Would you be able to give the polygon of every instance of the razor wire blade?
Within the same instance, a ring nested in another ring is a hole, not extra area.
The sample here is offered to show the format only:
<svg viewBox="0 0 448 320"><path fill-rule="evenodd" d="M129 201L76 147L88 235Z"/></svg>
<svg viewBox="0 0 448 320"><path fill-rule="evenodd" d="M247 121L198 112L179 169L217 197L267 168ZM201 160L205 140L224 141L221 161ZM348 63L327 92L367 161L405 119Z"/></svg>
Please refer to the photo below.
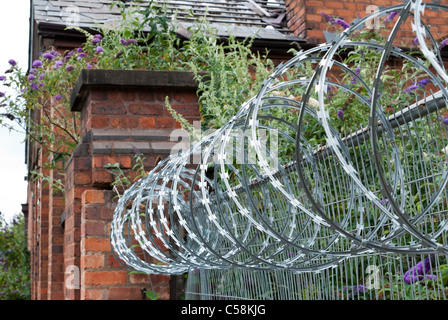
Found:
<svg viewBox="0 0 448 320"><path fill-rule="evenodd" d="M211 269L228 269L232 268L288 270L299 272L319 271L331 267L350 257L379 253L414 254L447 254L448 207L446 190L448 161L444 151L448 145L448 137L441 114L446 105L448 76L444 67L439 46L424 21L424 10L448 11L448 6L416 0L381 9L369 16L357 19L332 41L298 53L294 58L279 66L263 84L258 94L242 105L238 113L223 127L204 138L189 149L161 161L151 172L128 189L119 200L111 226L111 242L114 254L127 267L146 273L181 274L194 268ZM412 96L416 103L398 104L391 113L384 104L384 80L389 71L387 63L391 57L404 61L430 80L433 86L430 93L424 90ZM356 36L373 17L387 16L396 11L398 17L385 42L359 40ZM374 74L367 78L340 59L341 52L356 52L378 54ZM396 43L397 35L410 24L422 57L399 48ZM366 111L358 118L341 120L343 112L336 115L330 114L335 99L341 102L347 112ZM191 164L191 158L200 159L198 164ZM242 161L234 162L236 153Z"/></svg>

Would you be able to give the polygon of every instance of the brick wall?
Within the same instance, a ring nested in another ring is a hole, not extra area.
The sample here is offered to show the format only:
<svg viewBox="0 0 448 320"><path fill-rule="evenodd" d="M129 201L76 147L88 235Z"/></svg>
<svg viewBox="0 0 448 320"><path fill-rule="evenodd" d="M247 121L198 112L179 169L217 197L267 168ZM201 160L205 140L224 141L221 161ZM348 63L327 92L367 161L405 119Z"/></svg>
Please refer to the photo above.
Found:
<svg viewBox="0 0 448 320"><path fill-rule="evenodd" d="M57 192L49 192L48 232L48 300L59 300L63 299L64 279L63 247L64 239L63 229L60 223L61 222L60 217L65 208L64 203L64 194L61 191ZM50 171L50 177L53 179L59 179L64 180L62 167L58 169L54 169ZM50 184L48 189L53 190L52 184Z"/></svg>
<svg viewBox="0 0 448 320"><path fill-rule="evenodd" d="M322 17L321 12L343 19L349 23L356 19L359 16L364 17L373 11L373 6L382 7L387 7L395 5L403 4L403 1L397 0L347 0L343 1L335 0L286 0L287 10L287 26L293 31L295 35L302 37L311 45L319 44L325 42L323 31L327 29L327 24L324 18ZM448 18L448 12L444 11L437 12L433 11L425 10L424 22L431 25L431 31L437 40L442 40L448 37L448 25L446 22ZM410 22L408 18L408 22L403 27L404 31L398 35L404 46L411 46L415 35L412 31Z"/></svg>
<svg viewBox="0 0 448 320"><path fill-rule="evenodd" d="M180 127L173 119L165 107L165 97L169 96L170 104L190 121L200 120L196 91L196 86L191 73L175 72L104 71L96 70L87 70L81 76L72 101L72 110L81 112L81 122L82 142L77 148L66 170L67 183L65 213L65 269L72 264L80 267L80 287L66 290L66 299L143 299L143 291L155 289L160 299L174 299L176 294L170 293L173 281L167 276L134 274L121 266L112 253L110 243L110 227L116 202L116 193L110 189L114 176L103 167L110 163L119 163L123 171L129 171L135 163L134 154L140 151L145 157L145 168L150 171L156 164L157 159L167 157L177 141L170 141L171 132ZM66 280L72 275L66 273Z"/></svg>
<svg viewBox="0 0 448 320"><path fill-rule="evenodd" d="M33 162L31 167L53 177L65 179L65 194L50 192L51 187L38 180L29 182L28 212L28 244L31 255L31 275L32 299L101 300L129 299L138 300L145 299L144 291L155 290L160 299L178 299L183 289L181 278L158 275L135 274L124 268L115 258L111 250L110 239L110 226L118 197L110 185L114 177L104 166L111 163L119 163L122 170L129 174L135 163L134 155L138 152L145 156L145 170L151 170L159 160L168 156L178 141L170 141L171 133L180 128L165 107L165 97L169 97L170 104L190 122L200 121L198 101L196 94L197 87L192 74L183 72L167 72L100 70L83 70L75 88L71 102L72 110L81 115L81 140L67 163L59 163L59 168L44 171L42 164L47 160L45 146L40 149L34 144L31 151Z"/></svg>
<svg viewBox="0 0 448 320"><path fill-rule="evenodd" d="M28 232L28 246L31 258L30 274L31 280L31 299L47 299L48 295L48 269L49 229L48 219L49 209L49 186L39 179L35 180L30 180L28 188L29 220L27 224ZM41 168L47 160L46 153L46 148L39 149L36 148L32 150L35 156L32 168L40 170L43 174L50 174L49 170Z"/></svg>

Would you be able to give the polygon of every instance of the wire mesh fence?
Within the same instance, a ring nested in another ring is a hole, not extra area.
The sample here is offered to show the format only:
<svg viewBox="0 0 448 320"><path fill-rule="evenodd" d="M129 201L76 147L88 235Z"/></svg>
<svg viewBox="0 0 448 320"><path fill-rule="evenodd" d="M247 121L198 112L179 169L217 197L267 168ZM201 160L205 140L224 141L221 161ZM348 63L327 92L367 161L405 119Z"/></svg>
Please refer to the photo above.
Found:
<svg viewBox="0 0 448 320"><path fill-rule="evenodd" d="M429 263L426 256L393 255L387 254L348 258L335 267L318 272L296 273L286 270L282 271L274 270L209 270L197 269L189 272L185 295L187 300L416 300L446 300L448 296L448 291L446 279L446 256L434 256ZM419 267L422 260L423 268Z"/></svg>

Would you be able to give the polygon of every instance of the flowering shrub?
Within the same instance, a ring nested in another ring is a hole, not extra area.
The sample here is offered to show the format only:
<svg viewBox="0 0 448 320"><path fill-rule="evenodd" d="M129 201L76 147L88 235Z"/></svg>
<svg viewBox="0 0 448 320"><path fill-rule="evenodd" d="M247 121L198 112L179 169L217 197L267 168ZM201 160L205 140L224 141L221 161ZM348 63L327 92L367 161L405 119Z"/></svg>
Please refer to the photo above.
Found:
<svg viewBox="0 0 448 320"><path fill-rule="evenodd" d="M26 300L30 298L30 285L29 274L30 270L29 261L29 255L27 249L26 238L24 228L24 216L17 216L10 224L6 224L0 215L0 300Z"/></svg>
<svg viewBox="0 0 448 320"><path fill-rule="evenodd" d="M182 68L175 49L177 45L173 29L167 25L166 18L152 3L146 10L138 12L143 13L143 18L136 19L136 15L126 15L125 6L118 2L111 5L120 5L124 19L118 24L112 27L104 27L95 34L89 34L80 29L78 30L85 33L87 40L83 46L70 51L60 52L52 49L40 54L38 59L33 62L28 74L24 72L14 60L9 61L11 67L0 79L7 86L16 90L11 94L1 93L0 96L5 118L0 118L0 124L11 127L10 121L15 121L26 131L28 137L38 143L43 144L50 150L52 164L69 157L79 141L79 114L74 114L70 111L69 104L72 89L82 69L119 69L174 70ZM144 32L142 26L150 26L150 32ZM156 25L164 27L162 33L157 30Z"/></svg>
<svg viewBox="0 0 448 320"><path fill-rule="evenodd" d="M344 71L338 82L345 85L358 94L366 98L368 103L362 103L360 98L354 99L353 94L334 90L330 92L331 99L329 106L330 115L333 115L336 120L333 125L341 130L348 130L359 129L359 126L366 124L370 111L370 97L367 89L372 88L382 52L372 47L358 46L350 50L341 50L340 55L344 58L343 62L351 68L355 75ZM397 111L396 107L406 105L424 97L425 87L432 82L423 71L410 60L403 60L400 67L386 65L381 76L382 84L378 98L385 111L390 114ZM379 22L377 29L370 29L366 28L355 31L349 36L349 40L356 41L374 42L380 45L385 44L391 27L398 14L397 12L392 12L384 19ZM324 12L320 12L327 24L327 30L337 33L347 29L350 25L341 19L329 15ZM417 58L421 57L421 53L411 46L411 50L408 54ZM442 41L440 46L446 45L447 41ZM348 123L345 119L351 119Z"/></svg>
<svg viewBox="0 0 448 320"><path fill-rule="evenodd" d="M176 20L168 22L167 9L156 7L151 1L144 10L137 6L128 7L119 0L111 4L120 8L123 18L111 26L104 25L95 33L91 34L81 29L77 29L87 37L84 45L71 51L62 52L52 49L40 54L38 59L33 62L27 75L14 60L10 61L11 68L0 78L7 86L15 90L13 94L0 93L0 100L4 118L0 116L0 125L12 127L11 121L16 122L26 132L29 139L46 146L50 157L47 166L54 166L69 157L79 141L79 130L80 124L79 113L71 113L69 103L73 87L82 69L180 70L194 72L198 80L201 94L201 112L207 127L220 127L232 116L243 101L256 90L256 86L261 83L273 62L255 55L250 51L250 43L241 43L231 37L226 44L219 44L216 31L208 27L205 19L190 29L192 37L181 46L179 38L176 33ZM248 71L249 67L259 72L259 76L254 79ZM209 76L205 79L200 72L208 72Z"/></svg>
<svg viewBox="0 0 448 320"><path fill-rule="evenodd" d="M87 37L84 45L71 51L61 52L51 49L40 54L27 75L13 59L9 61L10 67L0 79L6 85L16 90L13 94L0 91L1 125L8 126L11 120L17 122L27 133L29 139L46 146L51 156L48 165L55 166L69 157L79 141L79 114L71 113L69 103L72 90L82 69L179 70L193 71L199 83L200 105L204 129L221 127L233 116L244 101L255 94L274 66L272 61L251 51L251 39L241 43L231 36L225 43L219 43L216 33L207 23L205 18L190 29L191 37L182 44L176 34L176 23L168 20L166 8L159 9L149 1L148 8L132 7L127 10L123 3L118 1L111 4L121 9L122 19L111 26L105 25L92 34L79 29ZM381 52L370 47L357 47L350 51L339 52L343 61L352 72L343 71L333 80L337 83L351 89L350 93L329 85L327 98L325 102L331 118L331 125L341 132L356 129L367 122L370 111L368 88L372 87L376 69L381 57ZM403 61L403 65L398 68L386 67L382 75L383 85L379 98L386 111L392 113L396 110L395 106L417 100L431 82L421 70L408 61ZM397 13L392 13L382 22L380 30L359 30L351 36L351 40L371 40L383 44L386 40L387 30L396 17ZM303 135L311 132L314 140L308 142L319 145L326 139L321 126L317 125L315 119L307 120ZM323 12L323 16L328 23L328 29L338 33L351 26L342 19L328 15ZM297 114L280 108L270 110L271 115L296 124ZM294 154L294 142L280 144L280 156ZM127 186L130 182L118 171L119 180L115 182L114 187ZM302 76L312 72L314 67L311 63L304 66L303 70L298 71ZM302 92L293 88L285 96L299 97ZM364 293L365 288L348 288L353 292ZM438 44L441 49L448 44L447 39ZM278 129L287 131L286 125L278 123ZM354 96L353 92L364 98L364 103ZM294 79L295 74L285 74L285 78ZM63 183L56 183L59 189L63 190ZM36 177L46 178L36 172ZM120 168L110 165L111 170ZM417 56L419 52L409 52ZM182 117L176 115L181 123Z"/></svg>

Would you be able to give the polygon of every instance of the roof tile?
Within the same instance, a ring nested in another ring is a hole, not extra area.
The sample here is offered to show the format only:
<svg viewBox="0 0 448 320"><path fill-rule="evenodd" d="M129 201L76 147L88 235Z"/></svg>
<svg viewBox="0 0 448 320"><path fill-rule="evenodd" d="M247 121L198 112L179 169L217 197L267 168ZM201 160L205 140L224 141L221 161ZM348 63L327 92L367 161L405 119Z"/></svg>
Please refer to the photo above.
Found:
<svg viewBox="0 0 448 320"><path fill-rule="evenodd" d="M177 14L177 20L188 24L200 17L206 15L211 23L224 33L228 33L226 28L229 27L241 35L253 34L256 30L258 37L273 39L277 37L288 39L297 39L285 25L285 21L275 21L277 17L286 11L285 0L210 0L206 1L194 0L167 0L167 7ZM112 0L99 0L95 1L83 0L33 0L34 20L38 23L43 22L52 23L65 26L67 12L79 12L80 16L80 27L95 27L99 24L119 19L120 15L118 10L109 11ZM162 3L161 0L155 2ZM140 4L144 8L144 3Z"/></svg>

